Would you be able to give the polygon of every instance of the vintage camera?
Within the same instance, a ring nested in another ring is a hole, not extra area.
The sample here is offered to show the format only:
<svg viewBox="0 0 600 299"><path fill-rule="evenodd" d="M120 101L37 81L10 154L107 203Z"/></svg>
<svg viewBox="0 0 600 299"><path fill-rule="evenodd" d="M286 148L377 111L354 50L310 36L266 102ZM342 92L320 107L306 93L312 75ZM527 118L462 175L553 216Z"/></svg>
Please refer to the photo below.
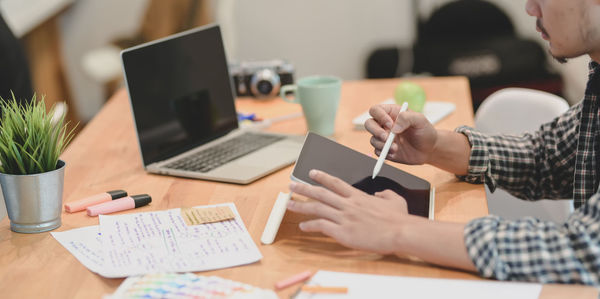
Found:
<svg viewBox="0 0 600 299"><path fill-rule="evenodd" d="M233 78L234 86L237 96L253 96L259 98L277 96L281 86L288 84L293 84L293 75L294 69L293 65L281 60L273 60L269 61L263 61L245 62L230 65L230 73Z"/></svg>

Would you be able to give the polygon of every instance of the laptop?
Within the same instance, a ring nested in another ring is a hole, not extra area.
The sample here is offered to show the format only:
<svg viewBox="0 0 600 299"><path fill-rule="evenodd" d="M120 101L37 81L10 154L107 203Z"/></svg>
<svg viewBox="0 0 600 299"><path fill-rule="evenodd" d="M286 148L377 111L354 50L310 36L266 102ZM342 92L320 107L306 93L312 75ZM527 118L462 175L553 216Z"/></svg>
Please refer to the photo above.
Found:
<svg viewBox="0 0 600 299"><path fill-rule="evenodd" d="M144 168L150 173L246 184L295 162L302 146L302 137L271 133L239 128L233 90L219 25L208 25L179 33L168 37L126 49L121 52L122 64Z"/></svg>

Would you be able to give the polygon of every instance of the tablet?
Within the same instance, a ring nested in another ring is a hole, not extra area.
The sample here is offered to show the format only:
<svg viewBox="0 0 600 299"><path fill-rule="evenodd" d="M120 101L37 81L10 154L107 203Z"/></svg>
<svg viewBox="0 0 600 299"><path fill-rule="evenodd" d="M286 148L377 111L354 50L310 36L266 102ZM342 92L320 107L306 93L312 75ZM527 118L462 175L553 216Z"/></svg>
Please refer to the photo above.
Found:
<svg viewBox="0 0 600 299"><path fill-rule="evenodd" d="M319 185L308 177L308 172L312 169L317 169L337 177L359 189L369 194L389 189L406 198L409 213L415 215L433 219L434 203L434 189L427 181L384 163L379 174L375 179L371 178L377 160L315 133L308 132L300 154L298 158L291 176L292 180L314 185Z"/></svg>

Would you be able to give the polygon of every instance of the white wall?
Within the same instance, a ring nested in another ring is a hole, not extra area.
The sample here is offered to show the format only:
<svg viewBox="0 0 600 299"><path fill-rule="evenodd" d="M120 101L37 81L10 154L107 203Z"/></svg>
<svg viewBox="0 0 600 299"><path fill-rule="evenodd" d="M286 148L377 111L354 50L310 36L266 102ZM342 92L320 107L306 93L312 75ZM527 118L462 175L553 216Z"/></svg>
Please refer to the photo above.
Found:
<svg viewBox="0 0 600 299"><path fill-rule="evenodd" d="M223 26L227 49L231 60L246 60L284 58L296 65L300 76L316 73L328 73L335 74L345 79L359 79L364 77L364 63L369 52L379 46L387 45L410 46L415 38L415 28L412 1L406 0L374 0L370 1L352 0L330 0L326 1L314 0L295 1L289 0L260 0L248 1L220 0L217 6L217 21ZM525 0L506 1L496 0L492 1L512 16L519 34L529 37L537 37L534 20L524 12ZM427 16L437 7L449 0L420 0L418 9L423 16Z"/></svg>
<svg viewBox="0 0 600 299"><path fill-rule="evenodd" d="M78 0L66 11L61 15L60 24L62 43L63 60L71 94L74 100L78 116L85 121L91 119L104 104L109 95L105 95L102 84L93 80L82 70L81 63L82 57L90 51L102 47L116 38L130 36L138 30L145 12L148 0L129 0L125 1L115 0Z"/></svg>
<svg viewBox="0 0 600 299"><path fill-rule="evenodd" d="M234 1L222 0L217 3L217 21L222 23L227 50L230 60L263 60L277 58L286 59L296 66L296 75L301 76L313 74L328 74L337 75L345 79L356 79L363 78L366 58L369 52L380 45L398 45L403 46L411 44L413 39L414 23L410 16L411 8L410 1L386 0L373 0L369 1L359 0L305 0L301 1L283 0Z"/></svg>
<svg viewBox="0 0 600 299"><path fill-rule="evenodd" d="M286 0L255 0L251 1L220 0L212 2L216 10L216 18L222 27L227 50L230 60L261 60L277 58L287 59L295 65L297 77L313 74L332 74L347 79L359 79L364 77L366 59L371 50L384 45L410 46L414 39L415 31L412 1L406 0L304 0L300 1ZM146 8L148 0L130 0L126 1L112 0L77 0L63 13L61 19L62 47L68 80L77 113L86 122L99 110L109 95L104 94L103 87L85 74L81 66L81 58L89 51L105 45L116 37L129 35L138 30ZM587 58L582 58L557 67L564 75L568 100L572 103L581 99L587 76ZM524 12L526 0L491 0L511 16L519 34L536 39L545 44L535 29L535 20ZM447 0L419 0L421 12L425 15Z"/></svg>
<svg viewBox="0 0 600 299"><path fill-rule="evenodd" d="M0 9L6 22L15 36L21 38L30 31L58 13L62 10L71 5L74 0L30 0L26 1L18 0L0 0Z"/></svg>
<svg viewBox="0 0 600 299"><path fill-rule="evenodd" d="M326 1L314 0L293 1L289 0L258 0L250 1L218 0L217 5L217 20L222 26L228 54L231 60L258 60L278 58L287 59L295 65L299 77L311 74L334 74L346 79L357 79L364 78L366 56L371 50L383 45L409 46L414 41L415 31L412 1L406 0L330 0ZM526 14L525 9L526 0L489 0L505 11L511 18L519 35L537 40L546 45L535 29L535 19ZM563 65L551 62L563 75L566 84L565 88L569 101L573 103L581 99L587 76L587 58L581 58ZM425 17L438 6L449 1L445 0L419 0L419 9Z"/></svg>

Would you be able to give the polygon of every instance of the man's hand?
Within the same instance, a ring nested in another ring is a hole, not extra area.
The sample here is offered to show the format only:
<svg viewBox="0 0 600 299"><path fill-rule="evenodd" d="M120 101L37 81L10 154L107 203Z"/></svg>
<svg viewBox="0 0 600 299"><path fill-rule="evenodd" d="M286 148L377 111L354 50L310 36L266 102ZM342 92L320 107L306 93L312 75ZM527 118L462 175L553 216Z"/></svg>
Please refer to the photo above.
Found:
<svg viewBox="0 0 600 299"><path fill-rule="evenodd" d="M471 147L466 136L452 131L436 130L423 114L409 111L399 113L400 109L399 105L381 105L372 106L369 112L373 117L365 122L365 128L372 134L371 141L377 155L379 156L390 130L395 133L396 137L387 155L386 159L397 162L408 164L418 165L427 163L456 174L463 175L467 174L469 162Z"/></svg>
<svg viewBox="0 0 600 299"><path fill-rule="evenodd" d="M316 201L304 202L289 201L288 209L295 212L316 216L316 219L300 223L301 230L308 232L320 232L333 238L343 245L352 248L386 254L399 253L400 236L399 236L403 222L408 218L417 217L408 214L406 200L399 195L389 190L377 193L373 197L353 187L340 179L327 174L321 171L311 170L309 174L310 178L325 187L320 187L299 183L291 183L290 188L292 192L314 199Z"/></svg>
<svg viewBox="0 0 600 299"><path fill-rule="evenodd" d="M423 164L429 162L438 138L438 132L425 117L424 114L408 111L399 114L400 108L398 105L383 104L371 107L369 111L372 118L365 122L365 128L373 135L370 142L375 149L375 153L379 156L391 129L396 134L396 138L390 149L386 158L392 161L408 164Z"/></svg>

